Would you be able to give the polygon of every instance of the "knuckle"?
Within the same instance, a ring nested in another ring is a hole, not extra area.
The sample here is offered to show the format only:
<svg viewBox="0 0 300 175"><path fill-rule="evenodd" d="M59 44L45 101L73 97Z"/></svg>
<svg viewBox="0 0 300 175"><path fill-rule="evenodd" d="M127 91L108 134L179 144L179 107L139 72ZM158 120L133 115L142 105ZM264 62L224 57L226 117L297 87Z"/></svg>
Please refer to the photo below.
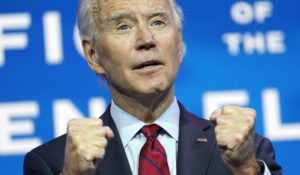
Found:
<svg viewBox="0 0 300 175"><path fill-rule="evenodd" d="M240 124L240 126L238 130L240 132L237 132L237 134L240 133L244 133L248 130L248 126L244 124Z"/></svg>
<svg viewBox="0 0 300 175"><path fill-rule="evenodd" d="M248 110L251 115L256 116L256 110L252 108L249 108Z"/></svg>
<svg viewBox="0 0 300 175"><path fill-rule="evenodd" d="M77 145L81 145L81 137L79 135L75 134L71 134L70 137L69 137L73 145L74 143L75 147Z"/></svg>
<svg viewBox="0 0 300 175"><path fill-rule="evenodd" d="M94 117L90 118L87 118L87 122L88 121L90 125L93 125L100 126L98 125L102 126L103 122L102 120L98 118L92 118Z"/></svg>
<svg viewBox="0 0 300 175"><path fill-rule="evenodd" d="M219 125L224 123L227 119L227 116L225 115L220 116L222 117L217 117L216 119L216 123Z"/></svg>
<svg viewBox="0 0 300 175"><path fill-rule="evenodd" d="M105 133L105 128L101 127L98 127L96 131L95 129L95 135L97 135L103 137L104 136L106 132Z"/></svg>
<svg viewBox="0 0 300 175"><path fill-rule="evenodd" d="M80 155L86 155L87 154L86 151L85 145L81 144L77 144L76 147L76 152Z"/></svg>
<svg viewBox="0 0 300 175"><path fill-rule="evenodd" d="M249 116L247 119L247 123L251 126L253 126L255 122L256 118L252 116Z"/></svg>
<svg viewBox="0 0 300 175"><path fill-rule="evenodd" d="M100 126L103 126L103 120L102 119L98 119L97 117L98 123L99 121Z"/></svg>
<svg viewBox="0 0 300 175"><path fill-rule="evenodd" d="M226 147L227 146L226 143L222 140L218 140L217 143L219 146Z"/></svg>
<svg viewBox="0 0 300 175"><path fill-rule="evenodd" d="M210 116L210 120L216 121L216 119L220 116L221 112L221 109L218 109L214 111Z"/></svg>
<svg viewBox="0 0 300 175"><path fill-rule="evenodd" d="M216 135L216 141L219 143L221 139L219 135Z"/></svg>
<svg viewBox="0 0 300 175"><path fill-rule="evenodd" d="M67 133L71 133L76 131L76 127L74 125L70 125L70 123L67 128Z"/></svg>
<svg viewBox="0 0 300 175"><path fill-rule="evenodd" d="M229 143L227 147L229 148L227 149L234 150L239 146L235 143L231 142L232 143Z"/></svg>
<svg viewBox="0 0 300 175"><path fill-rule="evenodd" d="M95 145L99 148L105 148L107 146L108 142L106 138L101 138L103 137L100 138L93 142L94 144Z"/></svg>
<svg viewBox="0 0 300 175"><path fill-rule="evenodd" d="M211 115L211 116L215 116L219 113L219 109L216 109L218 110L213 111Z"/></svg>
<svg viewBox="0 0 300 175"><path fill-rule="evenodd" d="M85 159L89 162L93 161L94 159L94 155L89 152L86 152L84 156L85 156Z"/></svg>
<svg viewBox="0 0 300 175"><path fill-rule="evenodd" d="M234 140L237 144L239 144L243 143L244 139L244 135L239 133L237 133L236 135L235 133Z"/></svg>
<svg viewBox="0 0 300 175"><path fill-rule="evenodd" d="M74 120L72 120L68 122L67 129L69 131L73 131L74 130L76 125Z"/></svg>
<svg viewBox="0 0 300 175"><path fill-rule="evenodd" d="M91 118L90 121L90 125L96 128L104 126L103 125L103 121L101 119L95 118Z"/></svg>
<svg viewBox="0 0 300 175"><path fill-rule="evenodd" d="M102 147L106 147L108 143L107 139L106 138L102 138L101 141L101 143Z"/></svg>
<svg viewBox="0 0 300 175"><path fill-rule="evenodd" d="M76 124L70 124L72 125L68 125L67 132L69 133L73 133L79 130L79 126Z"/></svg>
<svg viewBox="0 0 300 175"><path fill-rule="evenodd" d="M243 114L244 113L249 116L256 117L256 110L252 108L244 108Z"/></svg>
<svg viewBox="0 0 300 175"><path fill-rule="evenodd" d="M242 131L242 133L246 133L245 134L249 132L250 130L250 126L247 125L246 127L245 125Z"/></svg>
<svg viewBox="0 0 300 175"><path fill-rule="evenodd" d="M233 110L238 107L234 105L225 105L224 107L223 105L223 110L228 112L229 111Z"/></svg>
<svg viewBox="0 0 300 175"><path fill-rule="evenodd" d="M77 125L79 121L80 120L75 118L70 120L69 120L68 124L69 126L76 125Z"/></svg>
<svg viewBox="0 0 300 175"><path fill-rule="evenodd" d="M99 155L101 159L103 159L106 151L105 150L104 148L103 148L99 150Z"/></svg>
<svg viewBox="0 0 300 175"><path fill-rule="evenodd" d="M226 105L222 107L222 112L223 114L228 112L229 108L229 107L230 106Z"/></svg>
<svg viewBox="0 0 300 175"><path fill-rule="evenodd" d="M224 107L223 105L223 110L227 110L232 107L229 105L225 105Z"/></svg>
<svg viewBox="0 0 300 175"><path fill-rule="evenodd" d="M217 125L215 128L215 132L217 136L219 134L221 129L220 126Z"/></svg>
<svg viewBox="0 0 300 175"><path fill-rule="evenodd" d="M224 139L223 140L223 136L219 135L216 135L216 139L217 143L223 145Z"/></svg>

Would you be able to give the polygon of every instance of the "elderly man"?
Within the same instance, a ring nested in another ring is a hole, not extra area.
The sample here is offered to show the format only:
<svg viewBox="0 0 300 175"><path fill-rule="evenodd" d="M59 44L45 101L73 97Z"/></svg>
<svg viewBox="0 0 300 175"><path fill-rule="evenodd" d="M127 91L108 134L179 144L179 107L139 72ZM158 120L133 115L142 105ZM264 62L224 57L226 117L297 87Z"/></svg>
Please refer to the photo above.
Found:
<svg viewBox="0 0 300 175"><path fill-rule="evenodd" d="M181 14L175 0L81 0L78 17L79 28L82 38L82 44L87 61L91 69L100 76L105 77L113 99L106 111L99 119L74 119L69 122L67 134L53 140L33 150L26 155L24 166L24 174L40 174L87 175L91 174L106 175L200 175L204 174L215 175L239 174L244 175L271 174L281 174L281 169L274 159L274 152L270 141L254 133L255 118L256 114L253 109L234 106L226 106L215 111L211 116L211 122L199 118L185 110L182 104L177 101L174 94L174 83L183 55L181 19Z"/></svg>

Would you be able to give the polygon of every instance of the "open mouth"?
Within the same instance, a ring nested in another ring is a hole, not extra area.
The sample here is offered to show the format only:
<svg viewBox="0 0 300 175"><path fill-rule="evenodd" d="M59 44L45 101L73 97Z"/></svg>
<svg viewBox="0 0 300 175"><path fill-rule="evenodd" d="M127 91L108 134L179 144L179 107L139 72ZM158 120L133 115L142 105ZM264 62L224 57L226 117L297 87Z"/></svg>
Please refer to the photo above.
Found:
<svg viewBox="0 0 300 175"><path fill-rule="evenodd" d="M155 66L162 65L162 63L158 61L154 60L149 60L151 61L147 61L140 64L134 67L134 70L138 69L142 69L149 68Z"/></svg>

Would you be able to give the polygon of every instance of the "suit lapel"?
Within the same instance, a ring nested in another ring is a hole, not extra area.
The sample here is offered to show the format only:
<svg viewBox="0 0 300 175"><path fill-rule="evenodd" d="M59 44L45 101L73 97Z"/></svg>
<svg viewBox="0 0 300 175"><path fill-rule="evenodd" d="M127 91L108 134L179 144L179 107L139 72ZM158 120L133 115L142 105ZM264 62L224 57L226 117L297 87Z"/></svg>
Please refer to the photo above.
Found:
<svg viewBox="0 0 300 175"><path fill-rule="evenodd" d="M179 139L178 150L177 169L178 175L205 175L211 158L212 157L212 153L215 147L215 140L213 132L209 132L213 129L209 122L202 119L196 117L192 114L187 112L181 104L179 104L180 108L180 120Z"/></svg>
<svg viewBox="0 0 300 175"><path fill-rule="evenodd" d="M211 158L212 153L215 147L215 140L210 123L202 119L196 117L192 114L187 112L181 104L179 104L180 108L180 117L179 140L178 148L177 171L177 175L205 175ZM97 168L96 174L101 175L130 175L132 174L119 134L115 124L111 117L110 112L110 106L108 106L107 111L100 117L103 121L104 125L108 126L113 130L115 137L109 141L106 149L106 153L104 158Z"/></svg>
<svg viewBox="0 0 300 175"><path fill-rule="evenodd" d="M95 172L99 175L130 175L132 174L130 168L126 155L125 151L122 144L118 131L114 122L110 114L110 106L108 106L105 112L101 117L103 121L103 123L111 128L115 136L114 138L109 141L106 149L106 153L104 158L101 162L97 168L97 172Z"/></svg>

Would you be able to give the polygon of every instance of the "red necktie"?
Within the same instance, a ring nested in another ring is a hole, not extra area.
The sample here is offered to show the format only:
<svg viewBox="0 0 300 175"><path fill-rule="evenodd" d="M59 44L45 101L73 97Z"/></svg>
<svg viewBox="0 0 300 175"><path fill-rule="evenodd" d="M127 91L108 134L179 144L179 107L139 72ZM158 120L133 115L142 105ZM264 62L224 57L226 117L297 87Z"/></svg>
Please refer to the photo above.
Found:
<svg viewBox="0 0 300 175"><path fill-rule="evenodd" d="M167 161L167 156L165 150L158 140L157 137L158 136L161 129L158 125L154 124L150 124L152 125L147 125L142 128L141 130L147 139L146 143L144 145L141 150L140 154L139 163L139 175L170 175L170 173Z"/></svg>

